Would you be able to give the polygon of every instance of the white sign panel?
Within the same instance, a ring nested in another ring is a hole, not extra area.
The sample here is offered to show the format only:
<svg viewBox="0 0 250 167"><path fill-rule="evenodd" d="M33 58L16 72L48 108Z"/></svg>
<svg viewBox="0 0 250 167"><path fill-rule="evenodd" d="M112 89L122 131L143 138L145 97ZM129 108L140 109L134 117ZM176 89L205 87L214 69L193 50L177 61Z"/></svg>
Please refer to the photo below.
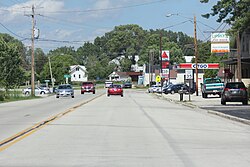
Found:
<svg viewBox="0 0 250 167"><path fill-rule="evenodd" d="M193 79L193 70L185 70L185 73L186 79Z"/></svg>
<svg viewBox="0 0 250 167"><path fill-rule="evenodd" d="M230 41L230 40L229 36L225 33L212 33L211 36L211 43L229 43Z"/></svg>
<svg viewBox="0 0 250 167"><path fill-rule="evenodd" d="M170 59L170 54L169 50L165 50L163 51L162 52L162 61L169 61Z"/></svg>
<svg viewBox="0 0 250 167"><path fill-rule="evenodd" d="M211 52L214 53L226 53L230 52L230 48L229 43L212 43L211 46Z"/></svg>
<svg viewBox="0 0 250 167"><path fill-rule="evenodd" d="M162 74L169 74L169 69L162 69Z"/></svg>

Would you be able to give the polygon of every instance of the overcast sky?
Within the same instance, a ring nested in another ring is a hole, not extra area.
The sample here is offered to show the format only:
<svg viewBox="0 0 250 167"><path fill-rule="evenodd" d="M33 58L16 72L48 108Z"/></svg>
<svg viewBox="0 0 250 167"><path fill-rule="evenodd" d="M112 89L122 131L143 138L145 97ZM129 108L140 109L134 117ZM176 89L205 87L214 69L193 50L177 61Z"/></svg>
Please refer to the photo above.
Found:
<svg viewBox="0 0 250 167"><path fill-rule="evenodd" d="M46 52L62 46L74 46L76 49L81 46L87 41L92 42L98 36L102 36L107 32L111 31L116 25L137 24L147 30L165 28L176 32L181 31L189 35L193 36L194 30L193 22L187 20L195 15L197 16L197 28L198 38L202 40L209 39L210 33L206 33L215 30L225 30L229 27L216 22L216 18L205 19L201 17L201 14L205 14L211 12L211 8L216 2L215 0L211 3L207 4L200 3L199 0L0 0L0 33L7 33L22 41L27 47L32 43L30 42L32 24L30 15L33 4L35 8L35 14L36 26L40 31L40 40L35 42L35 47L40 47ZM165 16L170 14L179 14L169 17Z"/></svg>

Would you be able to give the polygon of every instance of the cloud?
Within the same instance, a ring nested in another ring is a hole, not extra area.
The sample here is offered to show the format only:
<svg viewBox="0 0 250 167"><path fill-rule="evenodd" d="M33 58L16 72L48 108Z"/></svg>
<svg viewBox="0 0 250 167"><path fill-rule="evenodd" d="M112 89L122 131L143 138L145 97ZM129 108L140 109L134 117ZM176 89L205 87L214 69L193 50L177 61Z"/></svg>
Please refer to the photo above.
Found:
<svg viewBox="0 0 250 167"><path fill-rule="evenodd" d="M64 7L64 2L55 0L31 0L23 3L19 3L12 6L6 7L0 7L0 13L3 17L5 19L1 20L6 23L11 22L22 22L24 19L24 15L31 15L32 13L32 5L34 5L35 9L35 14L40 14L48 12L55 12L63 9Z"/></svg>

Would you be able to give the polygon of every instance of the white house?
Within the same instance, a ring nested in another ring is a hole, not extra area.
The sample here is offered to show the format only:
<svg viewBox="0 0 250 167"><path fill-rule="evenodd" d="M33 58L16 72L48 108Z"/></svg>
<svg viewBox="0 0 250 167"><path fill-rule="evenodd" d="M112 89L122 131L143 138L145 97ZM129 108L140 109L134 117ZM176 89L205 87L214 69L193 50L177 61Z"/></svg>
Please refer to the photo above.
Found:
<svg viewBox="0 0 250 167"><path fill-rule="evenodd" d="M70 71L71 81L78 81L83 82L88 80L88 76L87 73L86 68L85 66L77 65L72 65L74 66L70 66Z"/></svg>

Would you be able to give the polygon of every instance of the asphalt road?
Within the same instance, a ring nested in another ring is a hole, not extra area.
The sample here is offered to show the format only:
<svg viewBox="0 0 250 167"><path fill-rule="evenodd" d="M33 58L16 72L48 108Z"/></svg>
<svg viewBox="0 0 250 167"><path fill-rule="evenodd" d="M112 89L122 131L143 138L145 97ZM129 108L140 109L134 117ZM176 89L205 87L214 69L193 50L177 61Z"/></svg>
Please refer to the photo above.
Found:
<svg viewBox="0 0 250 167"><path fill-rule="evenodd" d="M221 167L234 166L241 167L250 166L250 126L229 120L209 114L198 108L192 108L170 102L156 97L143 91L131 90L125 90L124 97L116 96L107 97L103 95L82 105L74 107L67 113L32 132L9 145L0 151L0 166L6 167L13 166L23 166L27 167L44 166L62 166L111 167L160 167L164 166L185 167ZM72 103L72 99L61 99L63 104ZM55 107L49 110L57 110Z"/></svg>

